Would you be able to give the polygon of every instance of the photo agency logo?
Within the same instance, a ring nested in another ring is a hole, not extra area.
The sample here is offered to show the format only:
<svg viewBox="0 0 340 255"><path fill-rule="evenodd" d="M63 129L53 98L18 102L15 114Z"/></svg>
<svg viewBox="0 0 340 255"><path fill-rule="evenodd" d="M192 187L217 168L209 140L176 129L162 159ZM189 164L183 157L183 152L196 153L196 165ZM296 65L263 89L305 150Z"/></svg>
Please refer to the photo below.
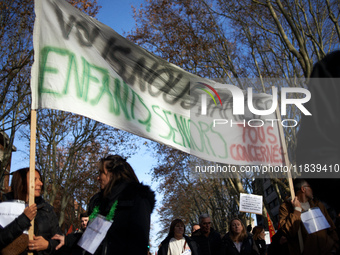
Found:
<svg viewBox="0 0 340 255"><path fill-rule="evenodd" d="M272 87L272 95L261 93L263 94L253 93L253 87L248 87L245 94L240 88L233 85L216 83L217 84L210 85L201 82L197 82L193 89L200 89L206 93L200 93L200 115L204 116L208 115L214 117L213 122L213 126L220 125L224 125L228 123L232 125L236 123L229 119L221 118L216 118L216 108L218 107L221 112L231 106L232 108L232 115L237 116L241 116L239 115L258 117L257 119L246 117L248 126L253 127L262 127L266 121L271 122L273 126L279 119L271 117L267 119L264 117L275 116L275 112L279 104L279 98L281 103L281 116L286 116L288 111L288 106L295 106L305 115L311 115L304 105L306 103L311 99L311 94L309 90L303 88L291 87L281 87L279 95L277 87ZM282 118L281 123L283 127L295 127L299 123L294 119L286 119ZM213 105L207 101L207 96L208 94L214 103ZM218 105L214 97L215 94L221 105ZM212 94L209 90L210 90L214 93ZM245 124L245 119L243 123Z"/></svg>
<svg viewBox="0 0 340 255"><path fill-rule="evenodd" d="M198 82L198 86L197 84L193 89L197 89L196 88L200 89L205 92L208 93L206 94L201 94L201 106L202 104L201 113L202 115L206 115L207 113L207 95L208 94L211 97L216 107L217 105L216 101L212 93L208 90L205 88L209 88L217 97L222 107L223 107L223 105L220 97L216 90L211 86L207 84L200 82Z"/></svg>

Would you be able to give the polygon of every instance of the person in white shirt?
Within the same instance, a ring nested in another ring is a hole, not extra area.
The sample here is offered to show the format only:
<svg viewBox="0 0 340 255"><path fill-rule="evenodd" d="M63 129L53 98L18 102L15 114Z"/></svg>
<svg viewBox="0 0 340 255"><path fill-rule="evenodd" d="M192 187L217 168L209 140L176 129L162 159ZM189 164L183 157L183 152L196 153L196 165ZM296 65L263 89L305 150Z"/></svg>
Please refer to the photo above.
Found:
<svg viewBox="0 0 340 255"><path fill-rule="evenodd" d="M198 255L198 248L196 243L183 233L185 233L185 227L184 222L180 219L176 219L171 222L169 233L167 237L163 240L159 248L158 255Z"/></svg>

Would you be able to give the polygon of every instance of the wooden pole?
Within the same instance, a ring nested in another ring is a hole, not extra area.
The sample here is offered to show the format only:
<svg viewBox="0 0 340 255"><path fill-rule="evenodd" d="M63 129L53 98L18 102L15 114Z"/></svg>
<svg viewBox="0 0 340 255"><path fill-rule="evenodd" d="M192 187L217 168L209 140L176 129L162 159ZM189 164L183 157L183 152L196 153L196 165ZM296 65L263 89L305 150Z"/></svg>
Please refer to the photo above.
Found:
<svg viewBox="0 0 340 255"><path fill-rule="evenodd" d="M36 110L31 110L31 124L30 145L30 159L29 180L29 206L30 206L35 203L35 198L34 194L35 188L35 164L36 144L36 125L37 121L36 114ZM31 226L29 229L29 240L33 240L34 230L34 218L31 222ZM31 252L29 252L29 254L34 254Z"/></svg>
<svg viewBox="0 0 340 255"><path fill-rule="evenodd" d="M282 150L282 151L284 155L284 162L286 166L289 166L290 164L288 155L287 148L284 136L284 133L282 125L278 124L279 133L281 142ZM296 198L295 197L295 194L293 185L292 176L290 171L288 171L288 179L290 191L292 199ZM277 107L276 110L276 116L278 120L279 123L281 123L281 117L279 109L279 107Z"/></svg>
<svg viewBox="0 0 340 255"><path fill-rule="evenodd" d="M288 166L289 171L288 172L288 179L291 196L291 197L293 201L295 197L295 193L293 184L292 175L290 171L291 169L289 166L290 164L287 149L287 148L284 136L284 133L282 125L280 125L281 121L281 115L279 109L279 108L277 105L276 112L276 116L279 122L278 126L280 138L281 140L282 151L284 155L284 157L285 165ZM304 247L302 235L301 230L301 228L299 228L298 232L298 236L300 247L301 253L303 253Z"/></svg>
<svg viewBox="0 0 340 255"><path fill-rule="evenodd" d="M36 140L37 114L36 110L38 107L37 100L39 99L34 99L33 94L38 95L39 64L38 60L40 59L40 33L41 23L40 18L43 12L42 7L42 1L35 0L34 3L35 19L33 35L34 57L36 63L33 64L31 75L31 89L32 97L31 117L30 152L29 187L29 206L35 203L35 198L34 194L35 186L35 167L36 145ZM33 240L34 232L34 218L31 222L31 226L29 230L29 240ZM29 255L33 255L33 252L28 252Z"/></svg>

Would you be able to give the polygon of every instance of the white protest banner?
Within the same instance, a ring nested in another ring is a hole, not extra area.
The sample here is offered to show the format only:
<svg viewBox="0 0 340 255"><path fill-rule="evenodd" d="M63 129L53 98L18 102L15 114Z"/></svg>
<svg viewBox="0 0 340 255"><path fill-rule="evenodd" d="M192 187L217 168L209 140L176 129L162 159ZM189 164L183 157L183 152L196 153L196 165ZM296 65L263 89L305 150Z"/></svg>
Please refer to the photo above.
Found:
<svg viewBox="0 0 340 255"><path fill-rule="evenodd" d="M259 195L248 194L244 193L240 193L240 204L239 211L242 212L253 213L257 214L262 215L262 211L263 197Z"/></svg>
<svg viewBox="0 0 340 255"><path fill-rule="evenodd" d="M303 222L304 226L309 234L325 229L330 228L330 226L327 220L321 211L317 206L306 211L301 214L301 221Z"/></svg>
<svg viewBox="0 0 340 255"><path fill-rule="evenodd" d="M282 164L281 146L275 121L253 121L245 116L249 113L248 105L251 100L242 100L243 93L237 86L221 84L193 75L139 47L121 36L107 26L79 11L63 0L35 0L36 19L34 29L34 40L35 60L32 70L31 88L32 92L32 109L47 108L67 111L88 117L106 124L167 145L207 160L229 164ZM202 104L208 84L214 87L223 86L218 90L222 101L218 101L223 108L212 113L209 100L205 116ZM264 94L252 94L253 102L262 109L269 108L267 102L277 97ZM226 115L233 116L232 108L233 98L236 111L244 109L243 115L238 115L234 118L228 118L229 122L234 121L232 128L222 124L227 120ZM275 119L275 114L269 114L266 119ZM236 97L240 99L241 104L235 103ZM234 93L234 98L230 96L230 90Z"/></svg>

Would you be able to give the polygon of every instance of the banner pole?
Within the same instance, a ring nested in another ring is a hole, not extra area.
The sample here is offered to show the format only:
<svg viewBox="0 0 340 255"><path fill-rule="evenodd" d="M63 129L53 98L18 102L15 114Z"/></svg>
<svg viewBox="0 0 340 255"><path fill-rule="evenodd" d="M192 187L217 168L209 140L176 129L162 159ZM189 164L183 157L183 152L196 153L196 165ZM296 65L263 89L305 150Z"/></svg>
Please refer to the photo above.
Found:
<svg viewBox="0 0 340 255"><path fill-rule="evenodd" d="M37 125L36 110L31 110L31 123L30 144L30 158L29 179L29 206L30 206L35 203L35 198L34 194L35 188L35 164L36 144L36 127ZM29 240L33 240L34 230L34 218L31 222L31 226L29 229ZM29 252L29 254L34 254L31 252Z"/></svg>
<svg viewBox="0 0 340 255"><path fill-rule="evenodd" d="M285 141L283 128L282 125L278 124L279 133L281 142L282 150L282 151L284 155L284 161L286 166L289 166L290 163L289 160L286 143ZM295 194L293 185L292 176L290 170L288 172L288 179L290 191L292 199L296 198L295 197ZM281 123L281 117L279 109L279 108L277 105L276 112L276 116L279 121L277 122Z"/></svg>
<svg viewBox="0 0 340 255"><path fill-rule="evenodd" d="M288 166L290 165L287 149L286 142L285 143L284 133L282 125L278 124L279 133L281 141L281 144L284 156L285 165ZM289 167L288 175L288 179L291 196L292 200L294 200L295 196L295 192L294 190L292 177L291 172L291 168ZM301 253L303 252L304 248L303 240L302 235L301 228L299 228L298 232L298 236ZM279 121L280 124L281 122L281 115L279 110L279 106L277 106L276 111L276 116Z"/></svg>

